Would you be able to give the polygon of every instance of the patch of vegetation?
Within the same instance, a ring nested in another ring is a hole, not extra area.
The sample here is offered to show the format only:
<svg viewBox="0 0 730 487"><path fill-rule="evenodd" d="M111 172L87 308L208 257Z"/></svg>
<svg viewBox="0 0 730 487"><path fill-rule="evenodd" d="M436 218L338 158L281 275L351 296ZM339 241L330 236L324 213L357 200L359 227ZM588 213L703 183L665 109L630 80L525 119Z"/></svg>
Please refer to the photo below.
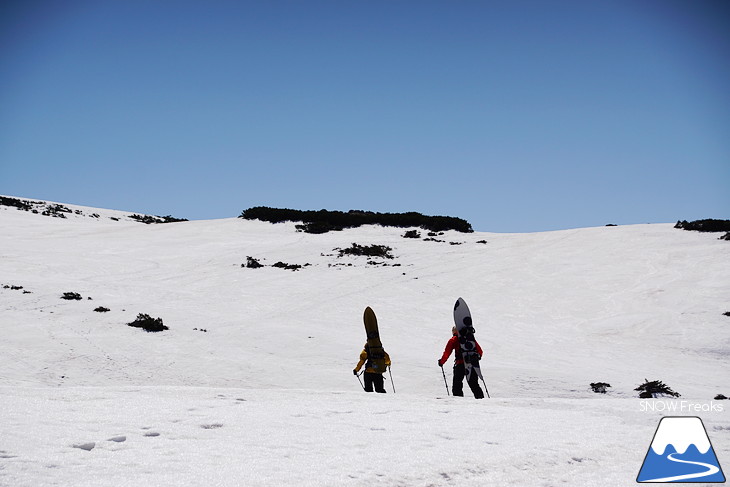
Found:
<svg viewBox="0 0 730 487"><path fill-rule="evenodd" d="M703 219L690 222L684 221L678 221L674 228L702 232L730 232L730 220L708 219Z"/></svg>
<svg viewBox="0 0 730 487"><path fill-rule="evenodd" d="M590 386L595 394L596 393L606 394L608 388L612 387L611 386L610 384L602 382L598 382L596 383L591 383Z"/></svg>
<svg viewBox="0 0 730 487"><path fill-rule="evenodd" d="M331 231L338 231L348 228L354 228L364 225L376 225L401 228L416 227L434 231L456 230L460 232L469 233L473 232L471 225L465 220L453 217L437 216L427 216L416 212L400 213L381 213L358 210L351 210L347 212L323 210L315 211L308 211L262 207L254 207L243 211L239 218L266 221L271 223L294 222L303 222L296 226L297 230L307 233L321 234Z"/></svg>
<svg viewBox="0 0 730 487"><path fill-rule="evenodd" d="M393 259L395 257L390 253L393 249L390 247L382 245L375 245L363 246L356 243L353 243L351 247L344 249L335 248L335 251L339 253L338 257L342 257L346 255L377 257L389 259Z"/></svg>
<svg viewBox="0 0 730 487"><path fill-rule="evenodd" d="M728 399L725 395L721 394L719 394L713 398L715 399L713 400L726 400Z"/></svg>
<svg viewBox="0 0 730 487"><path fill-rule="evenodd" d="M653 381L649 381L645 379L645 382L634 390L640 392L639 398L654 398L665 395L673 397L680 397L680 394L674 391L668 386L661 381L657 380Z"/></svg>
<svg viewBox="0 0 730 487"><path fill-rule="evenodd" d="M260 268L264 267L259 261L259 260L250 256L247 256L247 261L245 264L241 264L241 267L250 268L254 269L255 268Z"/></svg>
<svg viewBox="0 0 730 487"><path fill-rule="evenodd" d="M485 240L479 240L481 241L477 241L476 243L481 244L485 244L489 243Z"/></svg>
<svg viewBox="0 0 730 487"><path fill-rule="evenodd" d="M143 215L133 214L128 217L132 219L142 223L149 224L160 224L169 223L182 222L189 221L186 219L181 219L175 218L169 215L160 217L161 216L157 216Z"/></svg>
<svg viewBox="0 0 730 487"><path fill-rule="evenodd" d="M307 222L294 226L297 230L305 233L316 234L322 234L327 233L331 231L340 231L348 227L337 225L327 222L321 221L316 222Z"/></svg>
<svg viewBox="0 0 730 487"><path fill-rule="evenodd" d="M61 299L70 300L81 300L82 296L78 293L74 292L65 292L61 297Z"/></svg>
<svg viewBox="0 0 730 487"><path fill-rule="evenodd" d="M19 200L21 199L0 196L0 206L6 206L15 207L20 210L27 211L45 216L61 218L65 219L67 214L73 214L83 216L83 211L79 209L73 210L64 205L55 203L50 203L41 201ZM87 215L92 218L101 218L98 213Z"/></svg>
<svg viewBox="0 0 730 487"><path fill-rule="evenodd" d="M295 271L301 269L301 268L310 266L311 264L307 263L303 265L295 264L290 264L279 261L271 266L272 267ZM248 256L247 257L247 261L245 264L241 264L241 268L252 268L252 269L265 267L258 259Z"/></svg>
<svg viewBox="0 0 730 487"><path fill-rule="evenodd" d="M421 233L416 230L410 230L405 232L402 236L403 238L416 239L420 239L421 237Z"/></svg>
<svg viewBox="0 0 730 487"><path fill-rule="evenodd" d="M67 207L63 205L57 204L48 204L45 208L41 214L45 216L50 216L60 218L66 218L66 213L67 215L73 212Z"/></svg>
<svg viewBox="0 0 730 487"><path fill-rule="evenodd" d="M135 320L127 325L131 327L141 328L148 332L159 332L170 329L164 325L161 318L153 318L149 315L140 313Z"/></svg>
<svg viewBox="0 0 730 487"><path fill-rule="evenodd" d="M384 262L380 262L372 260L368 260L370 261L367 261L367 265L373 266L390 267L399 267L402 265L400 264L388 264Z"/></svg>
<svg viewBox="0 0 730 487"><path fill-rule="evenodd" d="M109 312L110 310L109 308L103 307L96 307L98 308L94 309L95 312L104 313Z"/></svg>
<svg viewBox="0 0 730 487"><path fill-rule="evenodd" d="M302 268L303 267L309 266L311 264L305 264L304 266L297 264L288 264L280 261L272 265L272 267L281 268L283 269L296 271Z"/></svg>
<svg viewBox="0 0 730 487"><path fill-rule="evenodd" d="M0 206L5 206L14 207L19 210L28 211L32 211L34 202L26 200L22 200L15 198L0 196ZM39 202L35 202L35 204L42 204Z"/></svg>

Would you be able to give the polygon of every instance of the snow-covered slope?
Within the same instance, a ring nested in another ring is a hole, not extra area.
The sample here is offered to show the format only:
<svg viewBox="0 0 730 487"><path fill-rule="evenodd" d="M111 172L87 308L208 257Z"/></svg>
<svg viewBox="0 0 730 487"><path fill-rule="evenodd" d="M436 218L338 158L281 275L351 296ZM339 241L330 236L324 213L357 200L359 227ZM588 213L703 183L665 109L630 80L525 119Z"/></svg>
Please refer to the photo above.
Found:
<svg viewBox="0 0 730 487"><path fill-rule="evenodd" d="M632 483L655 428L657 415L641 412L634 388L646 380L662 379L687 401L708 402L718 393L730 394L730 319L722 314L730 309L730 244L714 235L677 230L670 224L605 227L532 234L447 233L432 240L403 238L404 229L365 227L320 235L297 233L293 225L235 219L145 225L125 217L128 213L68 206L73 212L63 220L0 205L0 386L6 413L0 413L0 485L267 485L486 485L550 485L556 474L570 485L619 485ZM437 361L451 332L453 302L460 296L468 302L485 356L482 367L493 401L448 398ZM361 315L367 305L376 311L385 348L391 356L396 395L366 397L352 372L365 338ZM341 256L338 251L354 244L391 246L393 259ZM149 334L126 325L140 313L162 318L169 331ZM704 421L727 437L727 412L715 413ZM460 440L472 436L476 447L471 462L460 461ZM611 452L610 443L637 443L639 452ZM600 381L612 384L607 396L593 394L588 384ZM83 478L77 469L91 461L94 478ZM715 448L721 460L730 445L725 437ZM167 440L144 434L168 426ZM251 256L265 265L257 269L242 267ZM278 262L304 266L294 271L271 266ZM80 293L81 301L61 300L65 292ZM72 447L94 442L92 451ZM601 482L607 475L620 483Z"/></svg>

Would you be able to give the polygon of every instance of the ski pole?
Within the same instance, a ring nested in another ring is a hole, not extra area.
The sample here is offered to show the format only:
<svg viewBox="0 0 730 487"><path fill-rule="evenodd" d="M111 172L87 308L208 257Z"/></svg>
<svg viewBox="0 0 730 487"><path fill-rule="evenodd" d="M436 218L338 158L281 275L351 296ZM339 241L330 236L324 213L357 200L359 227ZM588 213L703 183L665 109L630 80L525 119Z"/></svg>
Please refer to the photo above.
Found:
<svg viewBox="0 0 730 487"><path fill-rule="evenodd" d="M390 376L391 382L393 388L393 392L396 393L396 391L394 385L391 370L389 365L388 367L388 371Z"/></svg>
<svg viewBox="0 0 730 487"><path fill-rule="evenodd" d="M450 396L450 394L447 381L446 378L445 373L443 369L443 365L440 365L442 372L446 388L447 392L447 395Z"/></svg>
<svg viewBox="0 0 730 487"><path fill-rule="evenodd" d="M484 380L482 376L481 378L485 388L486 393L488 398L491 398L489 394L488 389Z"/></svg>
<svg viewBox="0 0 730 487"><path fill-rule="evenodd" d="M363 390L365 390L365 388L363 384L361 379L360 378L361 374L355 373L355 375L360 383Z"/></svg>

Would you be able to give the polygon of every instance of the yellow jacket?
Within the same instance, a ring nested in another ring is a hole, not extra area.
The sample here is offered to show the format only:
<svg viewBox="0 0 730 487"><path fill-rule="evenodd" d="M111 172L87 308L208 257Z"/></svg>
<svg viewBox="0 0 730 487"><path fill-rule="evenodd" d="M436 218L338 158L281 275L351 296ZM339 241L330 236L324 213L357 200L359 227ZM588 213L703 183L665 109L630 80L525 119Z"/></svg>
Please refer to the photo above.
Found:
<svg viewBox="0 0 730 487"><path fill-rule="evenodd" d="M363 349L360 355L360 360L356 366L354 371L359 371L366 362L368 358L367 352ZM388 353L384 351L384 355L385 363L386 367L388 367L392 364ZM385 372L385 370L381 371L376 371L371 367L367 367L364 372L373 373L381 373L381 374Z"/></svg>

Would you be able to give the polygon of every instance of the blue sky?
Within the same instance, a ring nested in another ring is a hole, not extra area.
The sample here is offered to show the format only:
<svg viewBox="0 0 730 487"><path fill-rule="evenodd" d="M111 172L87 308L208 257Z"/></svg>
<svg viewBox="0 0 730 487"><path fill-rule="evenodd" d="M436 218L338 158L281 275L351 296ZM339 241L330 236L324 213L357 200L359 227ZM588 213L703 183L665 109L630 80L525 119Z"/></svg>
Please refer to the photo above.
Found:
<svg viewBox="0 0 730 487"><path fill-rule="evenodd" d="M730 3L721 0L511 1L346 0L328 1L70 1L4 0L0 10L0 194L193 219L234 217L248 207L260 205L301 209L409 211L466 218L478 231L527 232L616 224L673 222L679 219L730 218Z"/></svg>

